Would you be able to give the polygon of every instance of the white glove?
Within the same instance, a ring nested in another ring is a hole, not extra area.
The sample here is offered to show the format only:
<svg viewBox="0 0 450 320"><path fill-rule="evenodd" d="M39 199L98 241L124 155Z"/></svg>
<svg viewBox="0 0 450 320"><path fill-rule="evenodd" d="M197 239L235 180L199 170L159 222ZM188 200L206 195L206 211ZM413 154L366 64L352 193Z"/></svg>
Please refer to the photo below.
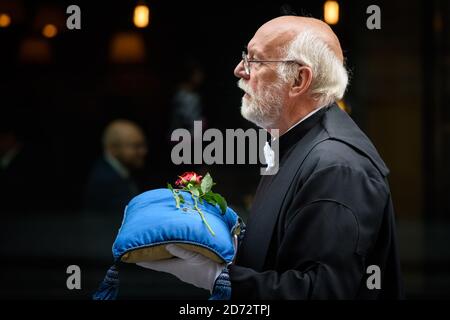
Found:
<svg viewBox="0 0 450 320"><path fill-rule="evenodd" d="M198 253L184 249L174 244L169 244L164 248L175 257L170 259L155 261L136 263L139 266L157 271L169 273L175 276L184 282L194 285L194 286L208 290L212 293L213 288L216 280L226 265L224 264L220 264Z"/></svg>

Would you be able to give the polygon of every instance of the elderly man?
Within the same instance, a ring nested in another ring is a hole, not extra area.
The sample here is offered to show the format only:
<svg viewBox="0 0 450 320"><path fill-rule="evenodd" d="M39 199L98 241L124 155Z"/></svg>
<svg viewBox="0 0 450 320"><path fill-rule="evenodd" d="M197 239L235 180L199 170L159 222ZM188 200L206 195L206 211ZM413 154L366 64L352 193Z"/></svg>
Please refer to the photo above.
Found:
<svg viewBox="0 0 450 320"><path fill-rule="evenodd" d="M103 135L103 141L104 155L95 164L88 180L85 196L85 210L89 212L96 212L108 214L114 214L120 218L125 207L130 200L139 193L138 187L131 175L132 172L143 167L145 163L145 158L147 151L145 136L141 129L134 123L127 120L119 119L110 123L106 128Z"/></svg>
<svg viewBox="0 0 450 320"><path fill-rule="evenodd" d="M168 264L160 263L154 269L173 273L181 279L212 291L217 297L217 292L231 292L231 298L258 299L391 299L402 298L403 294L397 248L394 215L390 191L386 178L388 170L373 145L347 114L339 109L334 102L343 96L348 80L339 40L330 28L323 22L312 18L285 16L271 20L257 30L235 71L235 75L240 78L239 87L245 92L241 108L242 116L272 133L274 128L279 130L279 142L280 162L278 174L262 178L255 197L244 238L239 247L235 262L226 268L172 246L167 249L186 263L184 268L167 268ZM191 281L200 271L204 274L202 283Z"/></svg>

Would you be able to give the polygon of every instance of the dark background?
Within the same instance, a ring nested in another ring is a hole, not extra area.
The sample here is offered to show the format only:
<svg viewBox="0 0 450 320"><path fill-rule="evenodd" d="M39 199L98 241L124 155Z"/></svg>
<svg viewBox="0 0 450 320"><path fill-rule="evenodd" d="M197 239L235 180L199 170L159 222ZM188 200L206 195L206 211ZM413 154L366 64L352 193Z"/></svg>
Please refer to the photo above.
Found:
<svg viewBox="0 0 450 320"><path fill-rule="evenodd" d="M101 280L112 259L110 250L114 237L115 226L108 217L81 215L83 189L92 163L102 154L100 138L105 125L115 118L126 118L137 122L147 134L149 151L146 167L140 176L142 190L160 187L175 179L181 169L171 164L169 136L170 101L184 60L194 59L202 63L207 78L201 89L209 128L252 128L251 124L241 118L239 110L242 93L237 87L233 69L240 60L241 52L261 24L279 15L284 2L238 1L202 2L147 1L151 16L150 25L144 29L136 29L131 20L136 1L99 2L93 1L0 1L0 7L15 8L11 26L0 29L0 123L2 131L12 129L20 136L29 159L27 170L23 173L26 189L17 193L14 199L20 212L3 209L0 236L0 298L88 298ZM340 40L352 76L345 100L352 116L373 141L391 171L390 180L398 222L399 242L407 296L413 299L450 298L450 228L449 224L450 204L450 5L444 0L391 1L340 1L340 22L333 27ZM182 284L175 279L130 266L121 273L121 298L206 298L206 292ZM246 217L248 210L246 198L254 193L259 177L259 166L216 165L206 168L218 182L217 191L224 195L242 216ZM116 63L111 58L111 41L122 31L140 37L144 44L144 60L136 63ZM24 58L24 44L31 39L49 48L50 57L46 62L32 63ZM288 1L297 14L322 18L323 1ZM82 290L69 291L66 287L66 267L73 263L82 268ZM57 12L55 19L62 24L56 37L48 40L42 36L39 21L51 16L49 12ZM81 30L67 30L65 9L73 3L81 7ZM381 30L368 30L366 7L375 3L381 7ZM4 204L9 200L0 195Z"/></svg>

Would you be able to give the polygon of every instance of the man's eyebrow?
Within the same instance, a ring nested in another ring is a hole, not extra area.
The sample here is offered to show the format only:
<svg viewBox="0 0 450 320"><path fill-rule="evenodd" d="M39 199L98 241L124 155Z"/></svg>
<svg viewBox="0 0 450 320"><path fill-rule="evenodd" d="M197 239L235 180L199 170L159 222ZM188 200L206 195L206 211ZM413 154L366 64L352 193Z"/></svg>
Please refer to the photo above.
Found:
<svg viewBox="0 0 450 320"><path fill-rule="evenodd" d="M247 49L247 53L252 56L259 56L261 55L261 51L260 51L256 48L253 46L252 47L248 47Z"/></svg>

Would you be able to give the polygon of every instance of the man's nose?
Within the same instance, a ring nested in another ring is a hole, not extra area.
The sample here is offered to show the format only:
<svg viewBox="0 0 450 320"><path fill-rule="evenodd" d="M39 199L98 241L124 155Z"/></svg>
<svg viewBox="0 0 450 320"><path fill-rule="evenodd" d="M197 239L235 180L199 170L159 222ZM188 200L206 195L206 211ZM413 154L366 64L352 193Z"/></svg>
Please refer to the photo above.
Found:
<svg viewBox="0 0 450 320"><path fill-rule="evenodd" d="M245 72L245 68L244 67L242 59L236 67L234 71L234 75L239 78L248 79L249 79L249 75Z"/></svg>

